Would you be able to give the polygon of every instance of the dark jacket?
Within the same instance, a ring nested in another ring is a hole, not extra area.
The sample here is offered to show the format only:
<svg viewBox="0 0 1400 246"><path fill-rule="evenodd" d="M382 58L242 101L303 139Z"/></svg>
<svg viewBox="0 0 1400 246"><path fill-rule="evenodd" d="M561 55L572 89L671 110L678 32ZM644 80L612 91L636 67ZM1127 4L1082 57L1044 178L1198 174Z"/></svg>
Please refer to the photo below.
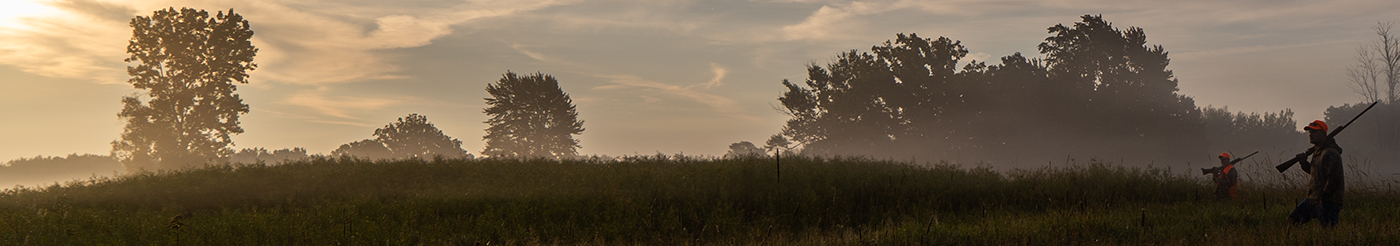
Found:
<svg viewBox="0 0 1400 246"><path fill-rule="evenodd" d="M1345 183L1343 162L1341 156L1342 150L1335 142L1330 140L1326 143L1321 145L1315 145L1314 148L1320 149L1313 153L1310 159L1301 161L1303 170L1311 174L1311 179L1308 194L1308 198L1314 201L1330 203L1340 205L1343 203L1345 190Z"/></svg>

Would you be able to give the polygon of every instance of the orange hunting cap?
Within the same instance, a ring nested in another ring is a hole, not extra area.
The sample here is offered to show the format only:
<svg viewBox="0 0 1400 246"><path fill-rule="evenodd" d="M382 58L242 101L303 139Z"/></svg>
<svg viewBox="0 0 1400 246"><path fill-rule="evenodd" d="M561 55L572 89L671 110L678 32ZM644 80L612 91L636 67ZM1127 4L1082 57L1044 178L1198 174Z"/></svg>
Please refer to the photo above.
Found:
<svg viewBox="0 0 1400 246"><path fill-rule="evenodd" d="M1328 127L1325 122L1324 122L1320 120L1316 120L1304 127L1304 130L1320 130L1324 132L1328 132Z"/></svg>
<svg viewBox="0 0 1400 246"><path fill-rule="evenodd" d="M1229 153L1227 152L1225 153L1223 153L1219 156L1226 159L1230 159L1231 157Z"/></svg>

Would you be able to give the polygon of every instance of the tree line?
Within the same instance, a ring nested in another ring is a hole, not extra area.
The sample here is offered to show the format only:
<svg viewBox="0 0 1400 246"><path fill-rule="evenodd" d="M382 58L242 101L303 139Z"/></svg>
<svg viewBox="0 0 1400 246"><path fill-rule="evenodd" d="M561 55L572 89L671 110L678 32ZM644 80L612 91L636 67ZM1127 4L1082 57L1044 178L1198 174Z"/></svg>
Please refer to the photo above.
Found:
<svg viewBox="0 0 1400 246"><path fill-rule="evenodd" d="M1069 158L1095 158L1145 163L1207 162L1209 157L1224 151L1247 151L1268 148L1283 150L1302 150L1306 145L1290 110L1262 113L1230 113L1227 108L1198 107L1190 96L1178 93L1178 80L1168 67L1170 60L1164 46L1148 44L1145 30L1137 27L1118 29L1098 15L1085 15L1073 25L1058 24L1047 29L1049 35L1038 47L1041 57L1030 58L1018 53L1000 58L1000 65L972 60L957 68L969 51L959 42L946 37L932 38L901 34L864 52L853 50L839 54L833 62L825 65L809 64L807 79L801 83L782 81L787 90L778 99L789 118L779 134L772 136L765 147L822 155L865 155L905 159L983 161L999 164L1039 166L1050 160Z"/></svg>

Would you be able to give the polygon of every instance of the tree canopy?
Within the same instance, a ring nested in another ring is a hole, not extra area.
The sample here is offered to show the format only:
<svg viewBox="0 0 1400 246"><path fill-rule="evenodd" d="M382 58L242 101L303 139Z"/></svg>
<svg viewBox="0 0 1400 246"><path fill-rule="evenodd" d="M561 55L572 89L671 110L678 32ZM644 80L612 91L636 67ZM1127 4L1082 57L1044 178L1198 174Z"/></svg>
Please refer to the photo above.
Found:
<svg viewBox="0 0 1400 246"><path fill-rule="evenodd" d="M460 148L461 141L447 136L424 117L415 113L398 119L397 121L375 131L376 140L388 148L394 157L401 158L428 157L439 155L446 157L461 157L468 154Z"/></svg>
<svg viewBox="0 0 1400 246"><path fill-rule="evenodd" d="M1046 29L1050 35L1038 46L1042 57L1031 59L1018 53L1000 58L1000 65L968 60L961 69L957 68L968 52L960 42L944 37L926 39L915 34L898 34L895 39L872 47L869 53L853 50L839 54L828 66L808 65L808 79L802 84L782 81L787 90L778 100L791 117L781 132L806 153L954 160L961 158L1003 163L1071 156L1173 161L1190 159L1214 147L1207 140L1201 111L1190 97L1178 93L1177 80L1167 66L1171 62L1164 47L1148 44L1144 29L1133 27L1118 30L1100 16L1086 15L1072 25L1056 25ZM1269 115L1269 124L1248 127L1273 129L1283 115Z"/></svg>
<svg viewBox="0 0 1400 246"><path fill-rule="evenodd" d="M730 144L729 149L724 156L726 158L755 157L765 157L769 156L764 149L758 147L751 142L747 141L742 141Z"/></svg>
<svg viewBox="0 0 1400 246"><path fill-rule="evenodd" d="M555 158L576 156L579 142L571 136L583 133L583 121L578 119L578 113L568 94L561 89L557 80L552 76L539 73L522 76L507 71L496 83L487 86L486 90L493 97L484 99L489 107L483 110L491 118L484 123L490 125L483 139L487 142L482 152L483 156L498 157Z"/></svg>
<svg viewBox="0 0 1400 246"><path fill-rule="evenodd" d="M129 83L144 93L122 98L123 110L117 115L126 121L126 126L119 140L113 142L112 155L132 170L149 170L179 168L188 166L222 162L233 152L231 135L244 132L239 125L239 116L248 112L249 108L236 93L236 84L248 84L248 73L258 66L252 61L258 50L250 41L253 34L249 23L231 9L211 17L207 11L188 8L176 9L170 8L156 11L150 16L137 16L129 22L134 31L127 47Z"/></svg>
<svg viewBox="0 0 1400 246"><path fill-rule="evenodd" d="M460 146L462 142L446 135L427 120L426 116L413 113L405 117L398 118L396 121L374 131L375 138L363 140L342 145L331 153L332 155L343 156L354 156L371 159L433 158L435 157L454 158L471 157Z"/></svg>

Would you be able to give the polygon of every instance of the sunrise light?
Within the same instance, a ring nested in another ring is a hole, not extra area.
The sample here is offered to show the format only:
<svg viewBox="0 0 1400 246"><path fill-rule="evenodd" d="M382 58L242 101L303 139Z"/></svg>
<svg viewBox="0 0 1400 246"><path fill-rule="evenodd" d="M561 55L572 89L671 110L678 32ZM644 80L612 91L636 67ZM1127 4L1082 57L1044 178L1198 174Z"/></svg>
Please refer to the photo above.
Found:
<svg viewBox="0 0 1400 246"><path fill-rule="evenodd" d="M60 12L45 3L49 1L37 0L6 0L0 2L0 28L22 28L28 26L25 23L27 19L54 14Z"/></svg>

